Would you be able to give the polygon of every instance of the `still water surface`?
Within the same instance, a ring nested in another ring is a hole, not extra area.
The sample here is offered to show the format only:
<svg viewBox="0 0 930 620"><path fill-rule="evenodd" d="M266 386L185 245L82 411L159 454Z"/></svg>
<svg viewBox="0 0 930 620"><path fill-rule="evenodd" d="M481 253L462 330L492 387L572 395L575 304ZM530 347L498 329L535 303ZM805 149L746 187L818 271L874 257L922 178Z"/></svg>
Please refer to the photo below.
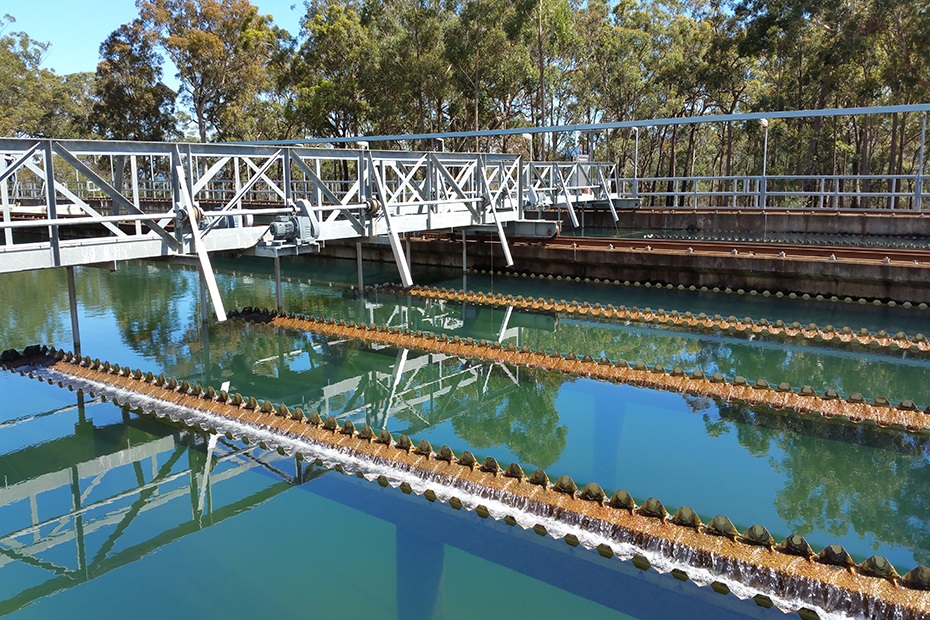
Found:
<svg viewBox="0 0 930 620"><path fill-rule="evenodd" d="M588 552L417 498L231 442L175 429L19 376L0 374L0 612L43 618L84 609L87 615L124 609L155 583L163 595L140 613L306 614L319 609L321 617L448 617L521 615L659 618L741 615L775 617L779 614ZM77 279L83 352L93 357L208 384L336 416L485 456L601 484L609 492L624 487L639 501L658 496L670 510L689 504L706 520L726 513L740 529L761 522L779 539L798 530L817 548L839 541L859 560L877 552L887 556L902 572L930 560L930 441L901 434L827 425L738 405L498 364L488 364L230 322L200 324L196 272L159 263L124 264L117 272L79 269ZM385 295L356 296L352 263L286 263L285 305L288 310L556 349L743 376L928 402L927 361L896 355L861 355L803 345L794 347L728 337L517 313ZM469 288L712 313L812 322L926 332L926 314L915 310L768 299L763 307L753 298L600 286L469 278ZM63 274L47 271L0 276L0 293L7 311L0 323L2 349L37 342L72 347ZM228 306L273 306L274 292L267 262L238 260L221 263L220 286ZM418 282L461 287L450 274L418 273ZM384 266L368 266L367 282L396 279Z"/></svg>

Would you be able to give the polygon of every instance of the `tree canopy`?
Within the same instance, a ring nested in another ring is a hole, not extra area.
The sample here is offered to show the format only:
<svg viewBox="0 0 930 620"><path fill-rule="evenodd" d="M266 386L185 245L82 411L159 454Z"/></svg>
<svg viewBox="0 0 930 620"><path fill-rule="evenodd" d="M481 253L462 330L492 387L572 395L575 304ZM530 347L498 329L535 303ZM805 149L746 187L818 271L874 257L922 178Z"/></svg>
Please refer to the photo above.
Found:
<svg viewBox="0 0 930 620"><path fill-rule="evenodd" d="M552 125L742 112L930 102L930 1L916 0L549 0L307 0L299 32L286 33L247 0L138 0L139 19L114 31L102 45L97 75L59 76L41 66L47 45L21 32L6 33L14 19L0 19L0 97L8 113L0 120L3 135L164 139L193 128L199 141L239 140L414 133ZM913 170L920 123L918 114L879 118L782 121L772 124L769 167L774 173L903 174ZM727 123L712 127L663 127L640 132L639 176L758 174L761 131L757 123ZM535 154L564 159L590 147L598 159L614 159L630 173L632 133L611 132L596 136L556 135L535 142ZM450 141L446 148L527 151L525 141L505 138ZM180 89L177 97L162 81L162 59L171 60Z"/></svg>

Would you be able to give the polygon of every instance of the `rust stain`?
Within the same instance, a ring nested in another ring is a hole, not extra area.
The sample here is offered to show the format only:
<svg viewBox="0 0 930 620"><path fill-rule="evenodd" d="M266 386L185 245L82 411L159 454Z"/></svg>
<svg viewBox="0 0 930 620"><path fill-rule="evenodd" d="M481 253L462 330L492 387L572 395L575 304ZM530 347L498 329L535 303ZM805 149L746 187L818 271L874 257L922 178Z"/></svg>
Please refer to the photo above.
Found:
<svg viewBox="0 0 930 620"><path fill-rule="evenodd" d="M804 590L815 604L837 601L863 609L880 609L879 605L914 618L930 617L930 591L907 587L900 577L878 577L868 574L860 567L829 565L811 558L788 554L778 548L754 545L739 536L733 538L717 535L704 526L691 527L674 524L665 518L647 516L636 510L615 508L600 501L585 500L576 492L568 494L557 491L553 486L532 484L525 478L514 478L451 461L439 460L436 453L420 454L337 430L331 431L312 423L225 402L202 394L198 396L154 382L108 371L94 365L40 355L6 365L14 370L23 364L41 365L71 376L116 386L171 403L214 414L315 443L341 448L354 455L384 459L425 479L437 475L482 486L547 506L549 514L576 515L585 528L612 532L640 544L660 539L689 547L694 563L723 558L734 563L762 567L771 571L773 592ZM453 354L465 354L477 348L490 350L489 358L510 361L520 352L441 342L435 350ZM569 371L586 370L584 362L548 358L558 370ZM325 333L344 336L356 335L360 328L327 324ZM394 333L383 336L383 342L414 345L409 336ZM305 327L309 321L297 319L274 319L275 324L294 328Z"/></svg>
<svg viewBox="0 0 930 620"><path fill-rule="evenodd" d="M302 317L281 315L264 311L243 311L229 315L234 318L334 337L354 339L469 358L475 358L579 375L637 386L737 401L845 421L873 424L914 432L930 431L930 415L920 411L826 397L813 394L807 395L792 391L779 391L773 388L713 381L707 377L636 369L625 364L620 366L593 360L574 359L537 352L504 348L497 344L484 344L384 329Z"/></svg>
<svg viewBox="0 0 930 620"><path fill-rule="evenodd" d="M393 287L380 287L391 292L400 292L418 297L493 306L511 306L517 309L611 320L638 321L691 329L713 329L742 335L777 336L810 340L818 343L852 345L885 349L892 351L930 352L930 340L923 338L916 339L904 337L884 336L862 332L815 329L801 326L767 324L756 321L749 322L691 316L671 311L661 314L651 311L588 304L575 301L566 303L535 299L457 290L446 290L415 287L404 289Z"/></svg>

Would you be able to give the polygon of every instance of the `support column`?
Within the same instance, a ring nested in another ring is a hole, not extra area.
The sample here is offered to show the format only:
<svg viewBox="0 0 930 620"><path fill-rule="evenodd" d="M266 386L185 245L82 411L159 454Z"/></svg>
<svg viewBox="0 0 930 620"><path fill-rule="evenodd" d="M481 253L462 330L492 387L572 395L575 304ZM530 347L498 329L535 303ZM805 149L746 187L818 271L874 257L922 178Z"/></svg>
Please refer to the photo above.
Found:
<svg viewBox="0 0 930 620"><path fill-rule="evenodd" d="M359 240L356 243L357 267L357 279L358 287L360 294L364 289L363 257L362 252L362 244Z"/></svg>
<svg viewBox="0 0 930 620"><path fill-rule="evenodd" d="M281 279L280 257L276 254L274 258L275 285L276 297L276 308L278 312L283 312L283 295Z"/></svg>
<svg viewBox="0 0 930 620"><path fill-rule="evenodd" d="M466 232L462 231L461 235L462 243L462 289L467 291L467 255Z"/></svg>
<svg viewBox="0 0 930 620"><path fill-rule="evenodd" d="M76 290L74 276L74 268L70 266L66 268L69 303L71 322L71 326L73 342L73 351L76 356L81 356L81 345L76 296Z"/></svg>
<svg viewBox="0 0 930 620"><path fill-rule="evenodd" d="M207 296L208 284L203 269L198 270L200 286L200 317L202 323L207 323L209 319Z"/></svg>

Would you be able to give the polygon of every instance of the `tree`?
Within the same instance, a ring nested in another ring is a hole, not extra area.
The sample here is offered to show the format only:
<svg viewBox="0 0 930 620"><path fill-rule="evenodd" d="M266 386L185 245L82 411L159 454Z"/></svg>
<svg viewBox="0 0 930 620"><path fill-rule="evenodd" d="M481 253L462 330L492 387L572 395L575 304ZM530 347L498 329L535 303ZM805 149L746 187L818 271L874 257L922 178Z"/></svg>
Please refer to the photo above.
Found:
<svg viewBox="0 0 930 620"><path fill-rule="evenodd" d="M445 125L445 115L450 95L451 68L444 54L446 37L455 17L443 0L374 0L367 5L363 19L379 42L382 79L377 81L377 95L372 102L375 109L377 127L375 131L424 133L441 131ZM435 148L435 144L426 144L423 148Z"/></svg>
<svg viewBox="0 0 930 620"><path fill-rule="evenodd" d="M269 16L258 14L257 9L247 0L137 0L142 20L151 31L157 34L160 43L177 68L182 100L190 105L201 141L205 142L210 134L219 139L242 132L242 126L248 122L246 108L268 85L266 66L275 51L277 31L271 27Z"/></svg>
<svg viewBox="0 0 930 620"><path fill-rule="evenodd" d="M503 0L469 0L463 4L456 22L446 40L446 57L452 68L452 79L457 101L450 109L450 120L458 130L506 127L512 120L523 117L520 99L525 98L533 87L532 69L528 50L520 39L518 16L513 5ZM476 139L475 149L480 148Z"/></svg>
<svg viewBox="0 0 930 620"><path fill-rule="evenodd" d="M87 119L90 105L91 75L79 73L61 77L40 66L49 44L36 41L23 32L15 32L0 37L0 109L4 110L0 118L0 136L29 137L81 138L87 135ZM11 16L7 15L0 19L0 34L16 20Z"/></svg>
<svg viewBox="0 0 930 620"><path fill-rule="evenodd" d="M151 34L147 32L139 19L122 26L111 34L100 47L101 60L97 68L94 92L96 98L91 115L91 124L96 134L109 139L162 141L174 136L174 101L177 94L161 82L162 70L162 60L155 50Z"/></svg>
<svg viewBox="0 0 930 620"><path fill-rule="evenodd" d="M369 93L379 80L379 49L370 31L362 22L357 6L353 3L336 2L331 0L315 0L307 5L307 13L302 22L302 34L306 37L295 58L291 73L292 87L296 92L294 113L302 127L309 133L326 137L339 137L361 134L368 127L370 106Z"/></svg>

